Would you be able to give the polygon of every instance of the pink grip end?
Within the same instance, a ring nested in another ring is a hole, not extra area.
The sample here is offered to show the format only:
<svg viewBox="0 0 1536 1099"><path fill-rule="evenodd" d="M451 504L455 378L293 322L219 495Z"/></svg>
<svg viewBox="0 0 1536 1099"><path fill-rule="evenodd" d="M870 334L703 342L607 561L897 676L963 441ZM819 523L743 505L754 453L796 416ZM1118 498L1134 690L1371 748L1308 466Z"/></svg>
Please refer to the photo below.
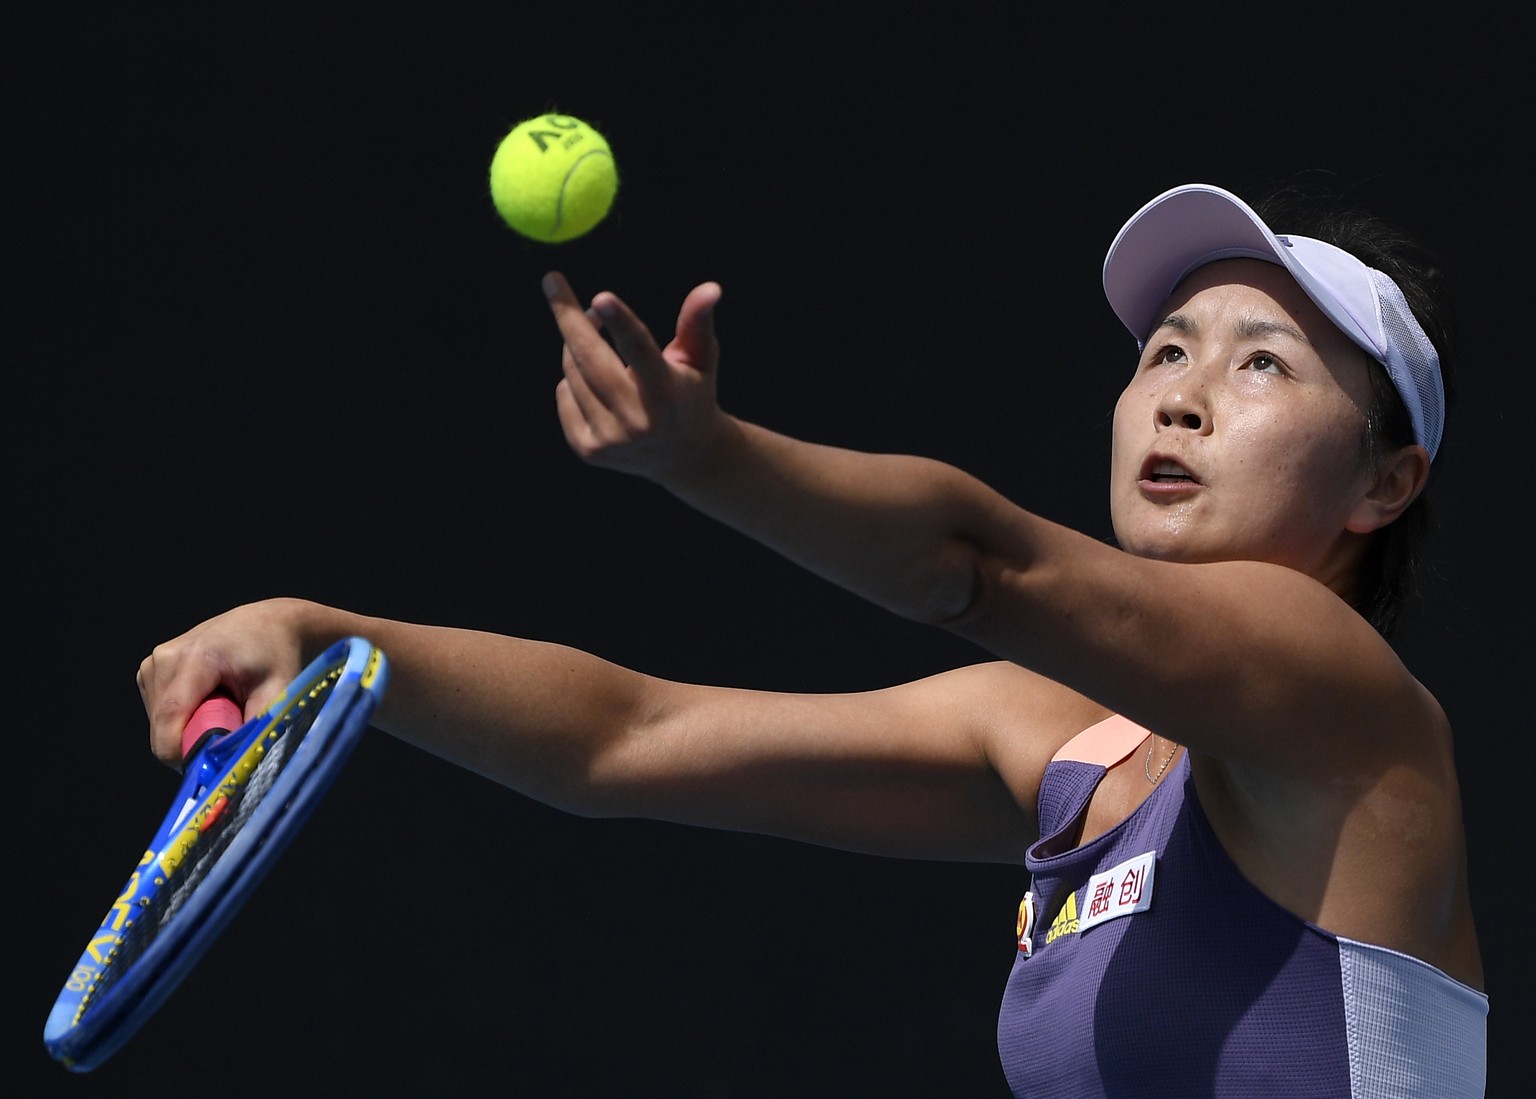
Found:
<svg viewBox="0 0 1536 1099"><path fill-rule="evenodd" d="M225 696L215 696L204 701L195 711L183 731L181 745L184 759L188 757L204 737L211 732L228 732L239 728L243 723L243 715L239 706L231 699Z"/></svg>

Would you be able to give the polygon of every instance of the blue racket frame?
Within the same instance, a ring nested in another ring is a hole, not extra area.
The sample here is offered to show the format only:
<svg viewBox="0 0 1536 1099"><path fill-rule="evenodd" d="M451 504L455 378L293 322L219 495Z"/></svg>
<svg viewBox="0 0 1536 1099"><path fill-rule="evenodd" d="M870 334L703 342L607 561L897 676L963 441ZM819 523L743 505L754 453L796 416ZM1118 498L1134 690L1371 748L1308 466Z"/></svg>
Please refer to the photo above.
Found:
<svg viewBox="0 0 1536 1099"><path fill-rule="evenodd" d="M312 813L360 739L388 681L388 666L382 652L362 638L341 639L308 666L264 712L230 733L208 739L189 763L173 806L136 868L84 951L51 1010L44 1028L44 1043L51 1055L74 1071L90 1071L115 1053L164 1002L221 932ZM263 758L280 747L299 710L318 705L315 716L254 810L194 888L165 919L157 935L129 965L104 982L136 914L165 899L160 892L177 888L177 870L200 855L199 844L240 795Z"/></svg>

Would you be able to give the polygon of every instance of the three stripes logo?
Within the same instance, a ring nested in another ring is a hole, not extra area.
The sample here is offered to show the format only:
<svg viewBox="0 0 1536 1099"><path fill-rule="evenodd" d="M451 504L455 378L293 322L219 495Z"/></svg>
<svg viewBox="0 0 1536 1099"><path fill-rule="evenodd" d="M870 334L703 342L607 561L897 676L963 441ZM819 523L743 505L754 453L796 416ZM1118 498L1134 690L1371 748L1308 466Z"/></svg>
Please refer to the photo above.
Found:
<svg viewBox="0 0 1536 1099"><path fill-rule="evenodd" d="M1047 945L1063 935L1074 934L1078 933L1080 926L1075 892L1068 894L1064 905L1053 919L1047 932L1046 939Z"/></svg>

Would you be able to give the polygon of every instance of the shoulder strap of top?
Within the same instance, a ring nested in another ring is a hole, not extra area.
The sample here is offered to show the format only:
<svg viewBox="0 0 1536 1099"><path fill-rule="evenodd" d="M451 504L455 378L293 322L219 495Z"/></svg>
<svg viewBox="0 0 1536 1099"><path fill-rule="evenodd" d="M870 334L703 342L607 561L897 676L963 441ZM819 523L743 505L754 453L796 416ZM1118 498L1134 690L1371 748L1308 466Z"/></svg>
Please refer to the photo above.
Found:
<svg viewBox="0 0 1536 1099"><path fill-rule="evenodd" d="M1119 715L1111 715L1076 735L1057 751L1051 762L1074 761L1101 765L1107 769L1126 758L1150 736L1150 731Z"/></svg>

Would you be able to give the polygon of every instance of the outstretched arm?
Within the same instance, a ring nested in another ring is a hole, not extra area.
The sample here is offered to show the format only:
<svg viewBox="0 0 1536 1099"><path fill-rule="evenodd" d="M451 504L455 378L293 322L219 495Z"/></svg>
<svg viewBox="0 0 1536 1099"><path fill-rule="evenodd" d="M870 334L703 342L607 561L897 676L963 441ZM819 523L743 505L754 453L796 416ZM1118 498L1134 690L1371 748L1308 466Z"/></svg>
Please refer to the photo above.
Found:
<svg viewBox="0 0 1536 1099"><path fill-rule="evenodd" d="M775 835L871 853L967 861L1019 861L1033 831L1034 791L1054 745L1090 720L1081 700L1008 664L983 665L880 691L837 695L780 694L678 684L631 671L579 650L511 637L370 618L299 600L278 599L236 608L159 647L143 663L139 676L157 756L177 764L180 730L196 702L222 685L254 716L317 653L339 636L360 634L384 650L392 663L390 685L374 723L391 734L553 806L584 815L646 818Z"/></svg>
<svg viewBox="0 0 1536 1099"><path fill-rule="evenodd" d="M1030 513L967 474L937 461L903 455L867 454L795 440L730 416L714 400L718 352L711 318L720 288L705 283L686 298L673 340L663 348L621 300L605 291L584 311L564 278L551 274L544 285L565 343L559 410L569 443L588 461L653 479L682 499L837 584L905 617L946 627L1170 737L1221 758L1323 778L1321 758L1337 766L1342 752L1357 753L1356 766L1368 766L1408 726L1432 728L1438 713L1370 626L1324 585L1290 568L1250 561L1181 564L1137 558Z"/></svg>

